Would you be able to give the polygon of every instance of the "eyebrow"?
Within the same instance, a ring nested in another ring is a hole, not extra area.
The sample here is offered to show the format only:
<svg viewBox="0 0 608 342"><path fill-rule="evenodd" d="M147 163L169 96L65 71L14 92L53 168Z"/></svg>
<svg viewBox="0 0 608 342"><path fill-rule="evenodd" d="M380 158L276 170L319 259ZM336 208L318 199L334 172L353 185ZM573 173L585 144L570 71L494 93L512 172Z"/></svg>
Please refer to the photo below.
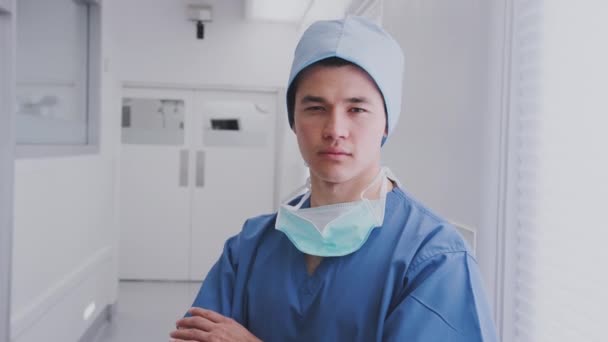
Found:
<svg viewBox="0 0 608 342"><path fill-rule="evenodd" d="M319 96L307 95L302 98L300 102L301 104L314 103L327 103L327 100ZM349 103L370 103L370 102L367 98L363 97L352 97L344 100L344 102Z"/></svg>
<svg viewBox="0 0 608 342"><path fill-rule="evenodd" d="M324 103L328 102L322 97L309 95L307 95L303 97L300 102L301 104L314 103Z"/></svg>
<svg viewBox="0 0 608 342"><path fill-rule="evenodd" d="M367 98L363 97L353 97L346 99L345 103L346 102L351 103L370 103L370 102Z"/></svg>

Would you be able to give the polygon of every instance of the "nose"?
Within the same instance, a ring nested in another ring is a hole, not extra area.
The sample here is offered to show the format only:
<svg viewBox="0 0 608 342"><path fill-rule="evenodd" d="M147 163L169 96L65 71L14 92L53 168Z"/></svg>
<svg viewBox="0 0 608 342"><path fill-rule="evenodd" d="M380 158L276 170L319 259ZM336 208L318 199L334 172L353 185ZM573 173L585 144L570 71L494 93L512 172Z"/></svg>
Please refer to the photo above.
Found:
<svg viewBox="0 0 608 342"><path fill-rule="evenodd" d="M344 139L348 137L348 119L346 113L342 113L340 109L334 107L331 112L327 114L323 129L323 138L326 139L333 140Z"/></svg>

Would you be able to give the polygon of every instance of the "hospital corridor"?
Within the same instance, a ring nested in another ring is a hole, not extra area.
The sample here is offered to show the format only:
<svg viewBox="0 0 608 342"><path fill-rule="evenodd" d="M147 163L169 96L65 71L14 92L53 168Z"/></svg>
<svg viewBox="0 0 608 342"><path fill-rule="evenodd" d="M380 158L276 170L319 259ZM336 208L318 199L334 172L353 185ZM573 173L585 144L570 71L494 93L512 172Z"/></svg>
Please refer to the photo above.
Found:
<svg viewBox="0 0 608 342"><path fill-rule="evenodd" d="M608 306L608 223L604 216L608 202L608 108L606 82L608 78L607 3L599 1L517 0L0 0L0 342L263 341L328 341L607 342L603 314Z"/></svg>

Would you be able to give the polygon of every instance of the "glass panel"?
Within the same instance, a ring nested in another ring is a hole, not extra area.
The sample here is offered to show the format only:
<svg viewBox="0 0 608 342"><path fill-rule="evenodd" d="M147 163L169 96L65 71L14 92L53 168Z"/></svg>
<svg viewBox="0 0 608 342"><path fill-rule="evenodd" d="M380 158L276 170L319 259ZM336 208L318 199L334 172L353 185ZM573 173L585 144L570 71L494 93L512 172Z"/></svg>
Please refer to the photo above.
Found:
<svg viewBox="0 0 608 342"><path fill-rule="evenodd" d="M185 108L184 101L175 99L153 99L131 98L123 98L122 109L122 142L126 144L180 145L184 144L184 126Z"/></svg>
<svg viewBox="0 0 608 342"><path fill-rule="evenodd" d="M232 146L263 147L267 145L266 136L268 135L267 128L271 126L269 120L268 110L252 102L240 101L210 101L203 104L203 142L205 146L212 146L225 147Z"/></svg>
<svg viewBox="0 0 608 342"><path fill-rule="evenodd" d="M234 130L238 131L239 129L239 121L236 119L211 119L211 129L214 130Z"/></svg>
<svg viewBox="0 0 608 342"><path fill-rule="evenodd" d="M88 23L89 19L88 6L71 0L18 0L17 4L16 75L17 79L16 90L17 99L16 134L18 144L56 144L81 145L87 143L87 113Z"/></svg>

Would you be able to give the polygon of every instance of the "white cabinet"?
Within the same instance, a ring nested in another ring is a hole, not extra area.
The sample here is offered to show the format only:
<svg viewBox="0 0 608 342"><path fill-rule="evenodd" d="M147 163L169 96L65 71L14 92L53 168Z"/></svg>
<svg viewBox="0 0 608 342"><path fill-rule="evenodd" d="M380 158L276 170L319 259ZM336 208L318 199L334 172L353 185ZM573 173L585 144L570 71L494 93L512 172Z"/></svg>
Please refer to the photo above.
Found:
<svg viewBox="0 0 608 342"><path fill-rule="evenodd" d="M239 232L246 218L274 211L275 131L278 93L269 91L144 89L126 88L123 93L120 196L121 226L120 253L120 278L128 279L201 280L219 256L226 239Z"/></svg>

